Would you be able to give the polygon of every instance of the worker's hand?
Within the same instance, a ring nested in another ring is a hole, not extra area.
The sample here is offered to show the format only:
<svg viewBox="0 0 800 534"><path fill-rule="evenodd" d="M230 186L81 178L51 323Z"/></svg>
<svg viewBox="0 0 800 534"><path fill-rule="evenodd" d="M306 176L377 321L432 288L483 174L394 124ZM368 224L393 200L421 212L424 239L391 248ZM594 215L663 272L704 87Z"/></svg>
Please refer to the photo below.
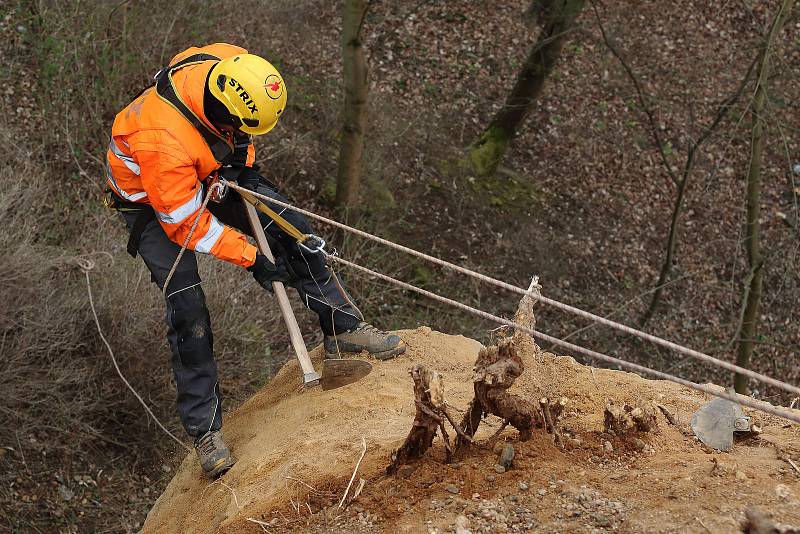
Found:
<svg viewBox="0 0 800 534"><path fill-rule="evenodd" d="M267 257L257 252L255 263L246 269L253 274L254 279L265 289L271 292L273 291L272 282L292 283L296 278L289 272L283 259L279 257L276 261L276 263L272 263Z"/></svg>

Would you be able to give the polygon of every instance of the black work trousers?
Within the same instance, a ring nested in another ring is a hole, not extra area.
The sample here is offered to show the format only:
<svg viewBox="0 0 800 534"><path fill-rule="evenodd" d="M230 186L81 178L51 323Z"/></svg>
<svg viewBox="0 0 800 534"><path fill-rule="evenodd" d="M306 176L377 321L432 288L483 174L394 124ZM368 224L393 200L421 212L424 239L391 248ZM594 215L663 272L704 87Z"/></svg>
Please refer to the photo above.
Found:
<svg viewBox="0 0 800 534"><path fill-rule="evenodd" d="M177 388L177 406L181 420L188 434L195 437L220 428L222 423L221 397L215 360L213 354L213 336L210 319L194 252L186 250L170 282L166 295L166 309L167 337L172 353L172 365ZM351 330L358 322L357 314L340 293L320 254L304 253L293 239L279 229L271 219L260 213L259 218L275 255L283 257L299 279L293 285L308 308L318 314L322 331L326 334ZM161 290L181 247L169 239L157 220L152 220L145 227L140 239L138 252L150 271L152 280ZM210 202L207 207L221 222L253 236L240 195L231 189L223 203ZM312 233L308 220L300 214L276 205L269 206L304 233ZM259 183L258 192L285 202L285 198L266 183ZM123 217L129 229L134 225L138 212L122 212Z"/></svg>

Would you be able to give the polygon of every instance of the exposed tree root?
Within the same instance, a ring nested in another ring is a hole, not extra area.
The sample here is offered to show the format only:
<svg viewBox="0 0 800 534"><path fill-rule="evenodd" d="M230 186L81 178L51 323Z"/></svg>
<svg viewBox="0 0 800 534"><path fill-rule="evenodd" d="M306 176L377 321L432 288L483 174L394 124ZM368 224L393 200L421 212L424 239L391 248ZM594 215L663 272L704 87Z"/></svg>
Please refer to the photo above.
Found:
<svg viewBox="0 0 800 534"><path fill-rule="evenodd" d="M521 440L529 440L533 427L544 426L544 416L538 411L533 403L507 391L524 369L523 363L516 351L513 341L504 339L498 346L484 347L479 353L475 366L475 373L473 378L475 396L471 402L461 422L461 428L470 438L474 436L484 415L493 414L503 419L519 431ZM469 447L470 442L460 436L456 443L456 452L461 453Z"/></svg>
<svg viewBox="0 0 800 534"><path fill-rule="evenodd" d="M430 446L438 430L442 432L447 460L451 459L453 453L461 455L474 443L474 438L483 417L492 414L504 420L501 430L509 424L518 430L520 441L530 439L534 427L545 428L548 433L553 434L555 442L563 447L562 439L558 431L558 423L567 402L566 398L551 400L545 397L535 403L507 391L524 370L524 364L516 349L523 344L536 344L527 333L517 331L511 338L502 339L498 344L481 349L475 362L473 379L475 395L464 414L460 424L456 424L446 409L441 376L418 365L411 372L414 383L415 402L417 410L412 428L403 445L393 454L391 463L387 469L388 474L394 473L400 466L421 457ZM530 294L522 298L515 316L515 322L533 327L535 320L533 308L539 287L535 278L529 288ZM454 448L452 447L444 424L445 419L451 424L457 435ZM499 432L488 441L493 441Z"/></svg>
<svg viewBox="0 0 800 534"><path fill-rule="evenodd" d="M657 428L657 421L654 410L645 405L636 407L625 404L621 405L616 405L612 399L608 399L606 404L605 411L604 426L606 431L615 435L622 436L636 432L649 432Z"/></svg>
<svg viewBox="0 0 800 534"><path fill-rule="evenodd" d="M442 378L437 372L429 370L418 363L410 372L414 383L414 390L416 409L416 413L412 428L403 444L392 456L392 461L386 470L387 474L393 474L400 466L422 457L432 443L438 429L443 428L443 418L439 412L444 406L444 391ZM450 452L449 440L445 438L447 442L446 448L449 456ZM447 436L445 431L442 436Z"/></svg>
<svg viewBox="0 0 800 534"><path fill-rule="evenodd" d="M542 397L539 402L540 408L544 419L546 431L553 435L555 443L564 448L563 440L557 428L558 423L562 413L567 403L567 399L563 397L557 400L550 400L546 397Z"/></svg>

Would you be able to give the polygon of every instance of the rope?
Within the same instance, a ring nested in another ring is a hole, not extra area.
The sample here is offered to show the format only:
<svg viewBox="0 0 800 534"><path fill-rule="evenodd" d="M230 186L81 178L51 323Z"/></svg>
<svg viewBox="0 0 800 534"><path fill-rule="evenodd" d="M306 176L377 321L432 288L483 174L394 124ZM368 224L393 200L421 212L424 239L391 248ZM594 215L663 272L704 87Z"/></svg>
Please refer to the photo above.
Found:
<svg viewBox="0 0 800 534"><path fill-rule="evenodd" d="M726 399L768 414L774 415L800 424L800 415L778 408L766 403L748 397L725 391L719 391L707 385L699 384L680 378L674 375L659 371L584 348L537 331L515 322L425 290L353 263L340 257L327 256L331 260L403 288L420 294L432 299L455 307L486 319L512 327L542 340L547 341L578 353L639 372L649 374L707 394Z"/></svg>
<svg viewBox="0 0 800 534"><path fill-rule="evenodd" d="M187 445L166 428L155 415L143 399L124 376L118 364L113 351L102 331L94 304L89 275L89 271L94 269L94 262L85 258L74 258L77 264L85 274L89 301L91 309L98 332L109 353L117 374L142 405L146 411L160 428L177 443L191 453L193 449ZM206 208L215 188L222 190L223 184L216 182L210 186L197 215L165 280L162 291L165 296L170 282L184 253L202 215Z"/></svg>
<svg viewBox="0 0 800 534"><path fill-rule="evenodd" d="M163 293L166 297L168 285L171 280L184 253L202 215L207 207L207 205L212 196L214 189L218 189L223 190L224 185L218 181L212 184L209 188L197 215L190 229L172 266L164 283L162 290Z"/></svg>
<svg viewBox="0 0 800 534"><path fill-rule="evenodd" d="M81 269L85 275L88 297L91 310L99 335L106 347L110 356L116 372L127 387L134 395L142 405L146 411L159 427L170 437L177 443L191 453L192 449L177 437L164 426L141 397L124 376L120 368L110 345L103 333L94 304L89 274L90 270L94 269L94 262L85 258L75 258L75 261Z"/></svg>
<svg viewBox="0 0 800 534"><path fill-rule="evenodd" d="M544 303L586 319L591 320L694 358L700 360L796 394L800 394L800 388L796 386L680 345L664 339L546 297L542 296L538 299ZM522 288L406 247L295 206L251 191L229 181L225 181L226 185L237 191L244 191L275 204L295 211L311 218L384 245L394 249L425 260L484 282L525 296L528 292Z"/></svg>

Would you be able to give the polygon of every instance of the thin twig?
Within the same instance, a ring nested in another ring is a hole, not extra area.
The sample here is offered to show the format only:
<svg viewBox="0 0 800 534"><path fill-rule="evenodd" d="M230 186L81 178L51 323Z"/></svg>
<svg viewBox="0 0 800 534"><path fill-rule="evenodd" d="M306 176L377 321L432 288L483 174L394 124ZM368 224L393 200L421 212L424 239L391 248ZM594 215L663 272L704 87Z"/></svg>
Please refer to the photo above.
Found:
<svg viewBox="0 0 800 534"><path fill-rule="evenodd" d="M18 431L15 431L15 436L18 444L19 450L23 464L27 473L31 476L31 472L26 461L24 453L21 444Z"/></svg>
<svg viewBox="0 0 800 534"><path fill-rule="evenodd" d="M260 525L265 532L269 532L266 528L267 526L271 526L267 523L253 518L246 518L246 521L254 523Z"/></svg>
<svg viewBox="0 0 800 534"><path fill-rule="evenodd" d="M440 432L441 430L443 440L445 447L446 459L446 463L449 463L452 457L452 448L449 440L449 436L446 430L446 428L443 420L441 420L439 424Z"/></svg>
<svg viewBox="0 0 800 534"><path fill-rule="evenodd" d="M286 476L283 478L290 480L295 481L300 483L317 493L319 493L319 491L315 488L303 481L299 479L290 476Z"/></svg>
<svg viewBox="0 0 800 534"><path fill-rule="evenodd" d="M349 482L338 506L339 509L341 509L352 484L367 450L366 442L364 437L362 437L362 452L360 457L355 467Z"/></svg>
<svg viewBox="0 0 800 534"><path fill-rule="evenodd" d="M446 410L447 409L442 409L442 412L445 416L458 435L466 440L471 443L475 443L474 442L473 438L464 433L458 424L456 424L450 415Z"/></svg>
<svg viewBox="0 0 800 534"><path fill-rule="evenodd" d="M226 488L232 493L237 508L241 510L242 508L239 503L237 495L233 488L232 488L225 483L220 480L218 480L219 483Z"/></svg>
<svg viewBox="0 0 800 534"><path fill-rule="evenodd" d="M494 434L489 438L488 442L492 442L499 436L509 423L508 419L504 419L502 424Z"/></svg>
<svg viewBox="0 0 800 534"><path fill-rule="evenodd" d="M350 499L351 502L355 500L361 493L364 487L366 482L364 478L361 478L359 484Z"/></svg>
<svg viewBox="0 0 800 534"><path fill-rule="evenodd" d="M791 465L796 472L800 475L800 469L798 466L792 459L785 455L784 460Z"/></svg>

